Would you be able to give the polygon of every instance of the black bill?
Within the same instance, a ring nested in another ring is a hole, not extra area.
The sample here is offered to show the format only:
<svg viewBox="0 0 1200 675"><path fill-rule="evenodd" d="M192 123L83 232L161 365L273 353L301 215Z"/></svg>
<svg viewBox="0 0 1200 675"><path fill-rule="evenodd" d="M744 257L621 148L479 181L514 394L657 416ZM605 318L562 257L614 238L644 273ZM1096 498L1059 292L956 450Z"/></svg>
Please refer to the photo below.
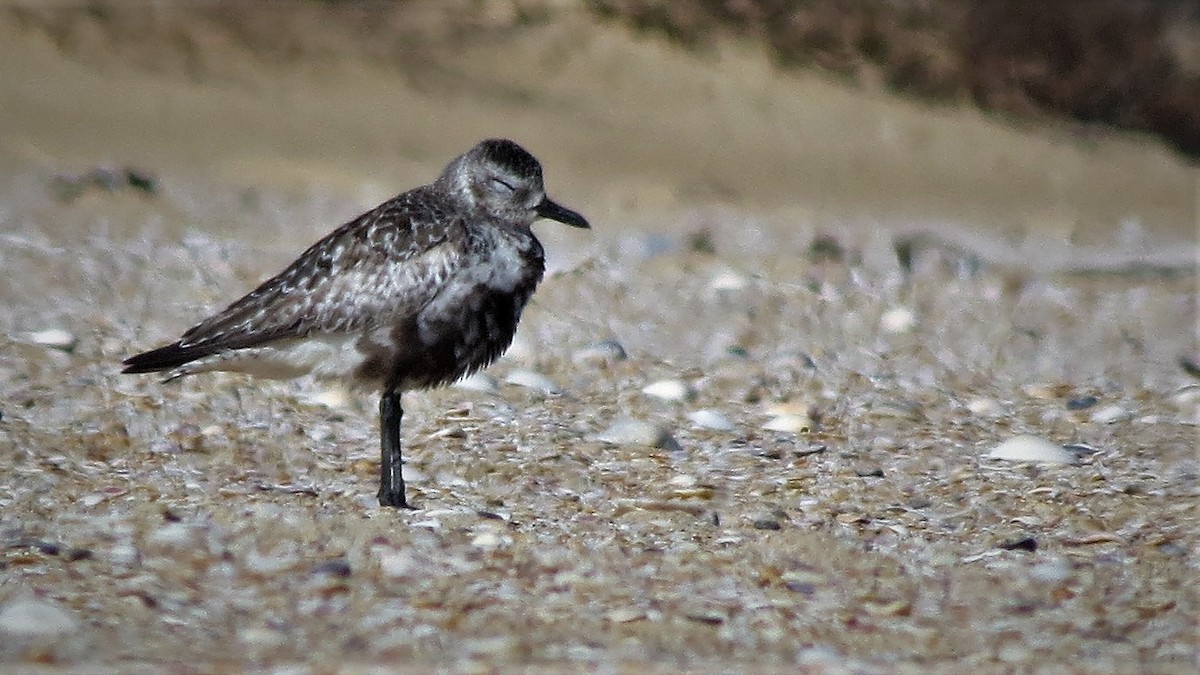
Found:
<svg viewBox="0 0 1200 675"><path fill-rule="evenodd" d="M537 214L541 217L557 221L570 226L581 228L590 229L588 221L580 214L564 207L551 200L547 196L538 206L536 210Z"/></svg>

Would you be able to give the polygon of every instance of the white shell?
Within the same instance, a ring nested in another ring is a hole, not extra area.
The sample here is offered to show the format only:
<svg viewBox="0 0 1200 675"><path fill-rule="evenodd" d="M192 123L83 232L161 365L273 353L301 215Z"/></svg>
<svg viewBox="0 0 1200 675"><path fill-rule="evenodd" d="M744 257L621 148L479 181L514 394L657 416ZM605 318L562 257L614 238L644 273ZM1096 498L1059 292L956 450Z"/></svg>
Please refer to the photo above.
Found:
<svg viewBox="0 0 1200 675"><path fill-rule="evenodd" d="M1062 446L1035 436L1022 434L1010 439L998 445L989 452L987 458L1014 461L1066 464L1074 464L1077 460L1076 456Z"/></svg>

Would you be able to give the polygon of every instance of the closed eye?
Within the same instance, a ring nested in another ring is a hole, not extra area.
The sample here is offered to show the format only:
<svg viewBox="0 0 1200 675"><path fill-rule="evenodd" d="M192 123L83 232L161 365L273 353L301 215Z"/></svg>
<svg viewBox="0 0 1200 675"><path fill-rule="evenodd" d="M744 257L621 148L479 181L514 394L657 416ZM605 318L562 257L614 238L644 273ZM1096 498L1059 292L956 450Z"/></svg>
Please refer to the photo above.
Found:
<svg viewBox="0 0 1200 675"><path fill-rule="evenodd" d="M515 187L512 185L498 178L492 178L490 181L490 185L492 189L501 194L510 195L515 192Z"/></svg>

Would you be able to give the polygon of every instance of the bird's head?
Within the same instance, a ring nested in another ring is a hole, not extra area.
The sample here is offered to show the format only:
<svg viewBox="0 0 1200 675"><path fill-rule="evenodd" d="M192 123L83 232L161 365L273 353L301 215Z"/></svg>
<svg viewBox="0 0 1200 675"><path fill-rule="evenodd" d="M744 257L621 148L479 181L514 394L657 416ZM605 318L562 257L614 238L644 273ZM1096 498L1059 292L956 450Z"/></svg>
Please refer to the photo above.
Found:
<svg viewBox="0 0 1200 675"><path fill-rule="evenodd" d="M452 193L466 200L473 211L482 212L495 221L525 228L538 218L548 218L574 227L589 228L587 220L580 214L564 207L547 197L544 190L541 166L537 159L515 142L504 139L489 139L479 143L469 151L452 161L445 169L440 179Z"/></svg>

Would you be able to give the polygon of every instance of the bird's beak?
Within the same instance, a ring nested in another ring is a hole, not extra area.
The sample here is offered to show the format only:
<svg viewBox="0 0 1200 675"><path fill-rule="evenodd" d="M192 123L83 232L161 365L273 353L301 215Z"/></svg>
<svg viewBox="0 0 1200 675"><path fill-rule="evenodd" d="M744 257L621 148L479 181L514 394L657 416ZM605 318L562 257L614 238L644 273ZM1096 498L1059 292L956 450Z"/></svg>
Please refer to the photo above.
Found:
<svg viewBox="0 0 1200 675"><path fill-rule="evenodd" d="M589 223L583 216L576 212L566 208L551 200L547 197L536 207L536 213L541 217L557 221L570 226L579 228L590 229Z"/></svg>

